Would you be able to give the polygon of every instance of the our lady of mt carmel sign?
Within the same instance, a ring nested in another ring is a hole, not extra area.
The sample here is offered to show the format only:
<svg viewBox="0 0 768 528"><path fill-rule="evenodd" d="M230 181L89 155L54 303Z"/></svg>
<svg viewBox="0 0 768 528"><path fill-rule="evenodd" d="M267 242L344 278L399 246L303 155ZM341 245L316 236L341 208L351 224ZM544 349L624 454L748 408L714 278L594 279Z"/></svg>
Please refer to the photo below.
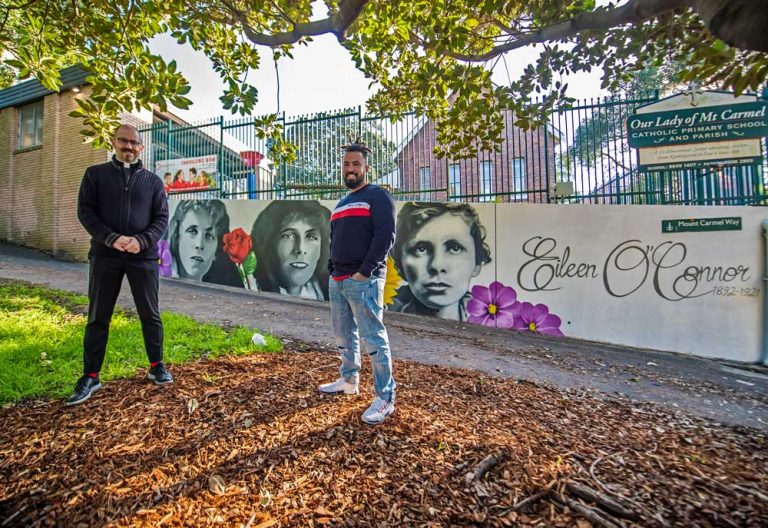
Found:
<svg viewBox="0 0 768 528"><path fill-rule="evenodd" d="M655 171L689 169L711 166L756 164L762 162L760 141L762 137L768 136L768 101L757 101L756 96L742 96L737 98L728 93L690 91L637 109L636 113L627 119L627 131L630 146L638 149L638 163L640 171Z"/></svg>

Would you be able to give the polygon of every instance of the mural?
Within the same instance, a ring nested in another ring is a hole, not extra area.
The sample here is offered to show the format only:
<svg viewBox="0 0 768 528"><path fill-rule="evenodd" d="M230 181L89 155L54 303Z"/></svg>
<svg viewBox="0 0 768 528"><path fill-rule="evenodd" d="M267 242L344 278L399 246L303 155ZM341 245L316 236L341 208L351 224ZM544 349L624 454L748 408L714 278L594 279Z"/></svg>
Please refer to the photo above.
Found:
<svg viewBox="0 0 768 528"><path fill-rule="evenodd" d="M467 303L471 296L469 288L470 281L479 275L485 265L491 262L490 248L486 242L486 231L476 210L468 204L454 203L421 203L411 202L400 206L397 217L395 244L391 252L392 261L399 275L406 283L397 289L390 310L398 312L420 314L461 321L467 321Z"/></svg>
<svg viewBox="0 0 768 528"><path fill-rule="evenodd" d="M175 203L169 223L167 240L160 241L161 273L167 275L169 271L176 277L199 282L207 282L240 287L244 286L235 264L224 250L224 238L230 229L230 220L224 202L220 200L183 200Z"/></svg>
<svg viewBox="0 0 768 528"><path fill-rule="evenodd" d="M762 281L762 208L743 207L542 205L525 204L398 202L396 241L388 260L384 299L388 311L425 315L481 325L554 336L567 336L744 361L759 361L761 353ZM170 200L171 220L167 239L160 242L161 274L318 300L327 300L330 213L335 201Z"/></svg>
<svg viewBox="0 0 768 528"><path fill-rule="evenodd" d="M328 265L330 242L330 210L316 201L273 201L256 217L251 230L251 237L256 258L255 277L258 290L284 294L317 300L328 300Z"/></svg>

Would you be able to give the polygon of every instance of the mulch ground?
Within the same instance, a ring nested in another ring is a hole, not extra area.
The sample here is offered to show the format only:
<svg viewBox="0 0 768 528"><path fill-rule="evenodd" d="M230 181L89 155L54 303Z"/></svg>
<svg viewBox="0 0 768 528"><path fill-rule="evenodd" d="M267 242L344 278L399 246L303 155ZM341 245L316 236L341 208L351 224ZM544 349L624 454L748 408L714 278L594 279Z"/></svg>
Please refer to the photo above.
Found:
<svg viewBox="0 0 768 528"><path fill-rule="evenodd" d="M110 382L86 404L68 409L59 402L32 402L0 410L0 526L239 526L254 527L307 526L768 526L768 453L766 436L756 431L727 427L670 413L656 407L599 399L587 393L563 392L513 380L488 378L473 372L396 361L399 388L396 414L382 426L367 426L358 418L370 401L370 371L364 372L360 396L323 396L316 391L316 384L336 378L337 358L323 353L287 353L222 359L172 367L177 383L159 388L140 378Z"/></svg>

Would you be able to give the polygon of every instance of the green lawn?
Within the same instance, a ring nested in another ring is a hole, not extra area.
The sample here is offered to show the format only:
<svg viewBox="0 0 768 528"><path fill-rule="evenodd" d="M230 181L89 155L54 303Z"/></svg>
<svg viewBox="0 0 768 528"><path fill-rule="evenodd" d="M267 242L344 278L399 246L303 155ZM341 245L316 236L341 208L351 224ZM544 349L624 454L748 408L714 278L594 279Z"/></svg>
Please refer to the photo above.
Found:
<svg viewBox="0 0 768 528"><path fill-rule="evenodd" d="M67 396L82 373L82 340L87 317L87 297L20 282L0 279L0 405L28 398L54 398ZM281 343L275 337L267 336L267 346L257 348L251 341L252 329L237 327L227 329L214 325L200 323L186 316L164 311L162 315L165 334L165 361L169 364L190 362L201 358L262 352L276 352L281 350ZM138 368L148 368L139 320L117 308L112 320L105 362L100 376L102 380L134 376Z"/></svg>

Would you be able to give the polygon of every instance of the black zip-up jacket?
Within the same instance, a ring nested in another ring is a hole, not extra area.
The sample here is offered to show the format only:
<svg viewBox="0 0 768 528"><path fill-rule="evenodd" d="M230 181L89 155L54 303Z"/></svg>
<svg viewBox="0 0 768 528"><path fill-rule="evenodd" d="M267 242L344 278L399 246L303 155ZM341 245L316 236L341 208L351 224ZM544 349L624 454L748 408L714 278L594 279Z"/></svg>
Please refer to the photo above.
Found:
<svg viewBox="0 0 768 528"><path fill-rule="evenodd" d="M158 176L144 168L140 161L131 165L130 177L126 178L122 163L113 156L112 160L106 163L92 166L86 169L80 188L78 200L78 220L92 237L90 255L145 259L158 259L157 243L167 228L169 215L167 201L163 183ZM122 235L135 237L139 241L141 252L134 254L116 250L111 246Z"/></svg>

